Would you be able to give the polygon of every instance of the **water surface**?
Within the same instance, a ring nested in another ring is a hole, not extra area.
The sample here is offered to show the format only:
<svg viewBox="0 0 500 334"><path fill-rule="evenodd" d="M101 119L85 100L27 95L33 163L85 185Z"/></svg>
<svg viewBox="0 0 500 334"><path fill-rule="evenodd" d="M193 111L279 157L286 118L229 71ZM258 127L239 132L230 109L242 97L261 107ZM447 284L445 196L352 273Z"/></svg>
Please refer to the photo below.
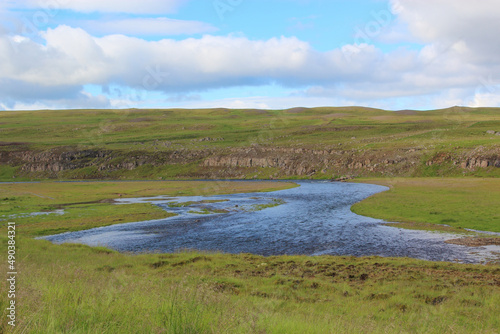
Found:
<svg viewBox="0 0 500 334"><path fill-rule="evenodd" d="M123 252L174 252L186 249L217 251L232 253L252 253L266 256L288 254L320 255L324 254L361 256L372 255L398 257L410 257L428 260L478 263L493 257L495 252L500 252L500 246L469 247L444 243L446 239L456 238L458 236L442 233L408 230L385 226L385 221L356 215L349 210L353 204L388 188L377 185L318 181L298 181L301 187L269 193L240 194L203 197L163 197L128 199L119 199L116 209L128 203L151 202L168 211L175 212L178 216L165 219L116 225L44 237L56 243L69 242L104 246ZM168 207L173 204L184 202L199 202L203 200L222 201L217 203L199 203L186 207ZM283 203L278 207L264 207ZM226 212L213 214L209 212Z"/></svg>

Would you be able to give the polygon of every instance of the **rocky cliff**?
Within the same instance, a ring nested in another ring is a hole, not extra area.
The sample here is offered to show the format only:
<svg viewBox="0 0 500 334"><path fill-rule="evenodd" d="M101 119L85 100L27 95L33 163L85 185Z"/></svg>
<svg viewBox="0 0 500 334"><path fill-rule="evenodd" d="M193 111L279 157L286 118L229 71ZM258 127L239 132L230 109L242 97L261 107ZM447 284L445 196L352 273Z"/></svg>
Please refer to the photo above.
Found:
<svg viewBox="0 0 500 334"><path fill-rule="evenodd" d="M128 152L94 149L79 149L66 147L45 151L20 150L16 151L0 151L0 164L18 167L18 175L55 178L60 177L73 177L68 172L91 168L93 172L85 177L92 178L113 177L115 172L133 171L147 166L157 168L158 177L165 171L188 165L192 167L168 175L182 177L217 178L232 177L243 178L267 170L262 176L275 178L320 176L326 178L344 175L363 176L374 176L378 175L403 176L418 175L426 168L432 168L439 174L440 168L449 172L450 168L457 172L473 172L480 169L500 167L500 148L486 149L481 147L471 150L460 150L449 152L431 152L418 148L403 148L392 150L359 150L319 149L252 146L254 147L213 150L190 150L186 149L154 152L136 151Z"/></svg>
<svg viewBox="0 0 500 334"><path fill-rule="evenodd" d="M227 152L209 157L202 164L207 167L219 167L228 168L243 167L247 168L256 167L265 168L269 167L278 169L281 174L287 176L311 176L317 173L336 175L351 171L360 173L367 172L383 173L393 171L408 172L419 163L420 155L417 150L402 150L390 153L378 152L360 152L356 150L318 150L298 148L249 148L245 149L234 149Z"/></svg>

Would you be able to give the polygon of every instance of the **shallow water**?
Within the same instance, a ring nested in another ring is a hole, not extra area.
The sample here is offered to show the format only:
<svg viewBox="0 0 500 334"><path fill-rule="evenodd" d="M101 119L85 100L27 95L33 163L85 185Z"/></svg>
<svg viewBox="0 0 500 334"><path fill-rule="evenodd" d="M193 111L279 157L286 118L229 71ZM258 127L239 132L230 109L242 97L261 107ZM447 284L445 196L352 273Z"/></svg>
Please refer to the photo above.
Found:
<svg viewBox="0 0 500 334"><path fill-rule="evenodd" d="M57 215L62 215L66 212L62 209L58 209L58 210L46 212L40 212L24 213L8 215L4 215L0 216L0 221L4 221L13 219L31 217L46 215L56 214Z"/></svg>
<svg viewBox="0 0 500 334"><path fill-rule="evenodd" d="M263 255L298 254L313 255L353 255L357 256L372 255L415 258L439 261L453 261L467 263L478 263L495 257L494 252L500 252L500 246L469 247L444 243L444 240L458 237L452 234L407 230L386 226L384 221L356 215L349 210L353 204L388 188L376 185L317 181L298 181L301 187L269 193L240 194L205 197L187 197L177 198L161 197L118 200L117 210L128 203L151 202L171 212L176 212L178 216L165 219L116 225L77 232L65 233L44 238L56 243L69 242L104 246L123 252L173 252L185 249L219 251L231 253L251 253ZM223 202L198 204L187 207L169 207L168 204L203 200L228 200ZM284 200L282 205L258 210L260 205L272 204ZM224 210L228 213L202 214L214 210Z"/></svg>

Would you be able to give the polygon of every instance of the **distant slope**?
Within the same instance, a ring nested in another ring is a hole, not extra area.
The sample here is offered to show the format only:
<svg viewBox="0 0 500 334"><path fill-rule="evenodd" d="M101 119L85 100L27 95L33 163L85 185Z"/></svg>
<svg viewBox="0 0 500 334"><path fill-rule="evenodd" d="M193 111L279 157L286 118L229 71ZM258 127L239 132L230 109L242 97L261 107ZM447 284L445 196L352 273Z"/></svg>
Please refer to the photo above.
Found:
<svg viewBox="0 0 500 334"><path fill-rule="evenodd" d="M454 107L440 110L422 111L409 110L391 111L361 107L298 108L284 110L231 110L222 108L197 110L170 109L160 110L121 110L5 111L0 113L0 180L43 178L122 178L126 179L191 178L286 178L297 177L328 178L344 176L457 176L461 175L500 176L500 109Z"/></svg>

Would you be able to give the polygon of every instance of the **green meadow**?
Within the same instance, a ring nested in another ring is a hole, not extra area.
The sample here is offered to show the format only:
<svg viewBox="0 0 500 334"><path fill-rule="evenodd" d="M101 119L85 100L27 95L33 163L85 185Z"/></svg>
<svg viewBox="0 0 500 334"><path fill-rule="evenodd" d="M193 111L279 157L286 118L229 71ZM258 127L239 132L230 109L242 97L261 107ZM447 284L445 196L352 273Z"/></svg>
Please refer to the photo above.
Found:
<svg viewBox="0 0 500 334"><path fill-rule="evenodd" d="M14 333L227 333L477 333L497 333L500 326L500 290L500 266L463 265L427 262L410 259L337 257L326 256L316 257L296 256L262 257L249 254L230 255L193 252L168 254L132 255L116 253L110 250L79 245L54 245L48 242L19 237L18 320ZM5 281L2 281L1 310L6 309ZM3 332L8 330L4 310L0 324ZM6 249L6 240L2 238L2 248Z"/></svg>
<svg viewBox="0 0 500 334"><path fill-rule="evenodd" d="M286 147L313 147L320 148L326 145L342 145L346 148L428 147L448 149L498 145L500 138L488 135L485 131L492 130L500 131L500 113L498 108L480 108L476 109L457 107L442 110L420 111L391 111L359 107L326 107L322 108L299 108L284 110L211 109L189 110L179 109L157 110L79 110L3 111L0 124L0 137L11 149L27 144L30 149L44 149L69 146L88 147L100 147L127 151L136 150L164 150L176 148L198 149L247 146L253 143ZM202 141L203 137L214 139L209 141Z"/></svg>
<svg viewBox="0 0 500 334"><path fill-rule="evenodd" d="M285 189L297 186L293 183L277 182L235 182L161 181L143 182L52 182L30 183L15 183L0 185L0 196L2 200L0 208L0 219L6 220L10 219L15 221L18 225L17 230L24 235L39 236L81 230L115 224L165 218L171 216L171 214L149 203L140 203L117 206L113 204L113 200L119 198L150 197L163 195L168 196L184 196L230 194L234 193L271 191ZM34 212L47 214L32 216L28 215ZM51 213L57 210L64 210L64 214Z"/></svg>
<svg viewBox="0 0 500 334"><path fill-rule="evenodd" d="M121 254L105 248L70 244L56 245L35 237L122 223L165 218L173 214L147 203L116 206L113 200L120 198L229 194L233 193L270 191L295 187L291 182L155 181L151 180L187 178L203 168L200 161L194 158L186 162L148 164L129 170L115 170L108 175L110 179L149 180L140 182L47 182L45 174L22 172L19 165L0 162L0 181L42 179L39 183L0 184L0 225L5 232L8 220L16 223L18 280L17 285L17 326L13 329L7 323L7 281L0 282L0 333L364 333L500 333L500 264L470 265L423 261L405 258L306 256L263 257L249 254L225 254L190 251L171 254ZM500 233L500 168L492 167L464 170L450 162L426 164L429 158L445 154L458 155L470 152L498 152L500 137L489 132L500 131L500 108L454 108L426 111L391 111L358 107L339 108L297 108L286 110L242 110L216 109L192 110L118 110L2 111L0 121L0 153L66 152L92 149L113 151L111 164L121 164L130 154L162 158L160 153L179 151L181 156L203 151L222 152L253 147L340 150L347 154L388 154L411 151L422 159L406 178L396 177L363 178L356 181L390 186L390 190L373 196L353 206L355 213L397 222L396 227L465 233L466 228ZM64 170L56 176L61 180L93 178L99 168L90 164L85 168ZM269 178L277 172L272 167L243 176ZM7 232L0 234L1 249L7 250ZM1 255L0 271L7 272L6 256ZM254 208L260 211L282 203L273 202ZM331 178L326 174L316 174L310 178Z"/></svg>
<svg viewBox="0 0 500 334"><path fill-rule="evenodd" d="M500 267L496 265L468 265L423 261L405 258L306 256L284 256L264 257L248 254L237 255L190 251L170 254L121 254L105 248L70 244L56 245L33 237L48 234L132 221L162 218L170 215L150 204L135 204L121 205L118 210L111 200L115 198L223 194L241 192L269 191L294 187L292 183L163 181L159 182L50 182L1 184L2 216L12 216L16 223L17 239L18 292L17 325L14 330L6 323L7 287L5 279L0 285L1 332L24 333L381 333L497 333L500 327ZM66 211L63 215L52 214L34 217L22 215L31 212L51 212L58 209ZM2 234L0 241L3 249L7 249L7 238ZM2 261L0 270L7 272L7 261Z"/></svg>
<svg viewBox="0 0 500 334"><path fill-rule="evenodd" d="M418 111L405 110L395 111L358 107L326 107L322 108L296 108L284 110L230 109L164 109L140 110L136 109L118 110L77 110L3 111L0 120L0 151L40 152L50 150L54 152L82 151L88 149L111 150L114 158L108 163L120 164L132 153L138 155L143 154L153 159L163 152L218 152L224 154L227 150L257 146L265 148L293 148L338 150L360 154L392 155L399 150L411 150L422 159L422 163L414 167L410 176L463 176L461 174L499 177L498 168L486 168L479 171L464 171L456 166L446 164L427 166L425 161L439 154L463 154L479 148L483 151L490 151L499 147L500 137L487 131L500 131L500 112L498 108L475 108L456 107L440 110ZM139 166L131 171L125 170L112 171L105 174L107 179L157 179L186 178L204 171L201 160L190 158L183 163L164 163L154 166L150 164ZM25 180L45 178L46 174L21 173L18 165L11 165L3 163L0 167L0 180ZM82 179L95 178L102 175L94 165L83 168L59 172L58 179ZM260 179L273 175L276 171L269 167L256 174ZM333 175L317 173L316 178L328 178ZM246 171L245 176L252 177L252 171Z"/></svg>
<svg viewBox="0 0 500 334"><path fill-rule="evenodd" d="M353 206L352 211L358 214L382 219L393 222L400 222L404 224L394 224L394 226L415 229L435 229L440 225L447 225L455 228L453 232L462 232L465 228L483 231L500 232L500 179L496 178L391 178L381 179L362 179L358 181L388 186L390 190L375 195Z"/></svg>

